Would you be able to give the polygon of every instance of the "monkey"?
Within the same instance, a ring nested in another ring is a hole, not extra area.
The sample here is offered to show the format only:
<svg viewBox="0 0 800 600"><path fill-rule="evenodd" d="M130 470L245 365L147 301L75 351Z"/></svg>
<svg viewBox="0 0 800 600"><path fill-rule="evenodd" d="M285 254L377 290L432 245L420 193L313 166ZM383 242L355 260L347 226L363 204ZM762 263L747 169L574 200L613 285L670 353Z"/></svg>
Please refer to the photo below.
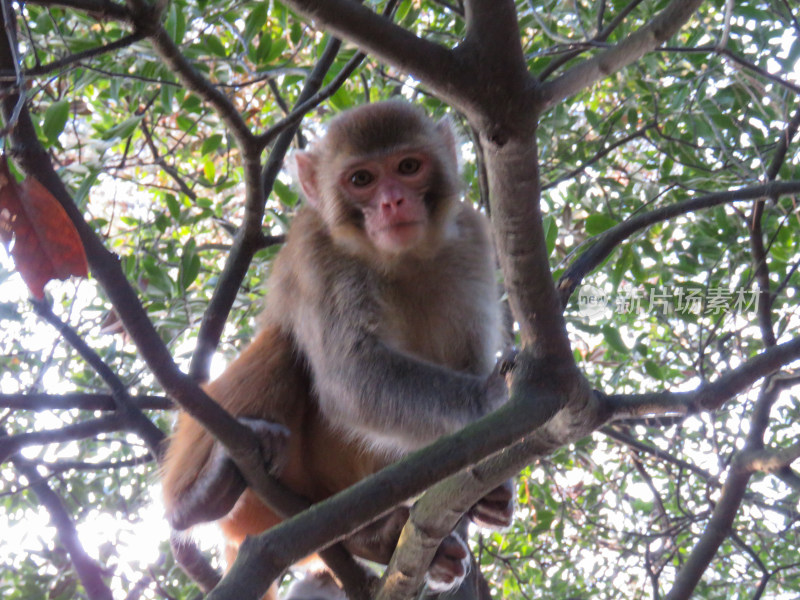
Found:
<svg viewBox="0 0 800 600"><path fill-rule="evenodd" d="M274 260L256 337L219 377L205 387L209 395L258 434L265 460L284 485L313 502L329 497L409 453L488 414L508 400L505 379L493 369L501 343L500 310L492 245L487 218L461 199L456 137L449 121L433 121L420 108L400 100L368 104L342 113L329 122L325 135L307 150L294 153L296 175L306 202L294 217L284 245ZM180 413L161 471L167 518L179 531L202 521L218 521L226 540L225 557L230 565L244 536L260 533L282 520L254 496L220 444L186 413ZM346 545L357 555L387 564L409 511L403 506L351 536ZM427 574L428 585L437 592L457 586L465 575L469 549L456 532L443 542ZM489 493L470 510L469 517L479 525L498 529L510 525L514 508L512 483L508 482Z"/></svg>
<svg viewBox="0 0 800 600"><path fill-rule="evenodd" d="M288 594L287 599L296 600L347 600L344 593L332 577L328 571L313 571L308 573L304 579L294 582L290 588Z"/></svg>

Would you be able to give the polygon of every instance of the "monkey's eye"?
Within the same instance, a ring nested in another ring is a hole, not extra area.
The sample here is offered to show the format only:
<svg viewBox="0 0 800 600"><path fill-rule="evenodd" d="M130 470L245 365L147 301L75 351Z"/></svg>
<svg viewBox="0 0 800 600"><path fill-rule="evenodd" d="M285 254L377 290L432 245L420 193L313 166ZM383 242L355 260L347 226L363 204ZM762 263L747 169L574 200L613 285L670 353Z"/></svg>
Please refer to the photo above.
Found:
<svg viewBox="0 0 800 600"><path fill-rule="evenodd" d="M422 164L422 162L420 159L412 157L407 157L400 161L398 165L398 173L402 175L410 175L414 174L419 171Z"/></svg>
<svg viewBox="0 0 800 600"><path fill-rule="evenodd" d="M350 181L354 186L359 187L363 187L368 185L374 181L374 177L372 173L366 170L362 169L357 171L350 176Z"/></svg>

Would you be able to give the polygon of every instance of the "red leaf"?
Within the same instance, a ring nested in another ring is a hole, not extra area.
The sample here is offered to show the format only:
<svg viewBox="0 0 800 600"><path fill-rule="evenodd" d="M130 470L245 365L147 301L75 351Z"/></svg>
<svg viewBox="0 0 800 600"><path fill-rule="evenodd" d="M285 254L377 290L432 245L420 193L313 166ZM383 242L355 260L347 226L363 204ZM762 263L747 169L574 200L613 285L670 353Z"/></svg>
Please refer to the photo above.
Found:
<svg viewBox="0 0 800 600"><path fill-rule="evenodd" d="M62 207L46 188L35 179L29 176L19 185L10 173L6 157L2 156L0 160L0 238L7 248L14 242L11 253L17 269L34 297L43 298L45 284L52 279L65 279L71 276L87 277L88 269L85 253L77 231Z"/></svg>

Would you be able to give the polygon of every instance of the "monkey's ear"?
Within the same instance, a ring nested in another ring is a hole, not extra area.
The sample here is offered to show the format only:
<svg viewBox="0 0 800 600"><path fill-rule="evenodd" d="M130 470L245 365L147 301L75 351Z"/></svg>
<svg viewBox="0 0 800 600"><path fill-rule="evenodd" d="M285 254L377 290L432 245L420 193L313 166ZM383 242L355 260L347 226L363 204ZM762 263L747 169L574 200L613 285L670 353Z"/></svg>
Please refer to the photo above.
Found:
<svg viewBox="0 0 800 600"><path fill-rule="evenodd" d="M320 194L317 169L317 157L312 153L299 151L294 154L293 158L295 175L307 200L312 206L319 207L320 203Z"/></svg>
<svg viewBox="0 0 800 600"><path fill-rule="evenodd" d="M456 132L452 119L446 116L439 120L436 124L436 129L440 136L444 144L445 149L449 157L453 159L453 164L460 173L461 162L459 157L458 146L460 142L459 136Z"/></svg>

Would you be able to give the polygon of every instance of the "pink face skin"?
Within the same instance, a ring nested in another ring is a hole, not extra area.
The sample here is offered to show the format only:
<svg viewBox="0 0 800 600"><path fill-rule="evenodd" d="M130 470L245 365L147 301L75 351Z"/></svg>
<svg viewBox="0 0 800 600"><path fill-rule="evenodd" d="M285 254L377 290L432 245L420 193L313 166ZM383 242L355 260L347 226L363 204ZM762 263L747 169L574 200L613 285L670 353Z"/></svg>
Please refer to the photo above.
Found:
<svg viewBox="0 0 800 600"><path fill-rule="evenodd" d="M348 166L339 182L346 195L356 202L364 214L366 232L372 242L381 250L391 253L398 253L412 248L421 241L425 234L429 218L424 199L431 175L432 166L429 156L423 152L403 151L371 160L361 161Z"/></svg>

